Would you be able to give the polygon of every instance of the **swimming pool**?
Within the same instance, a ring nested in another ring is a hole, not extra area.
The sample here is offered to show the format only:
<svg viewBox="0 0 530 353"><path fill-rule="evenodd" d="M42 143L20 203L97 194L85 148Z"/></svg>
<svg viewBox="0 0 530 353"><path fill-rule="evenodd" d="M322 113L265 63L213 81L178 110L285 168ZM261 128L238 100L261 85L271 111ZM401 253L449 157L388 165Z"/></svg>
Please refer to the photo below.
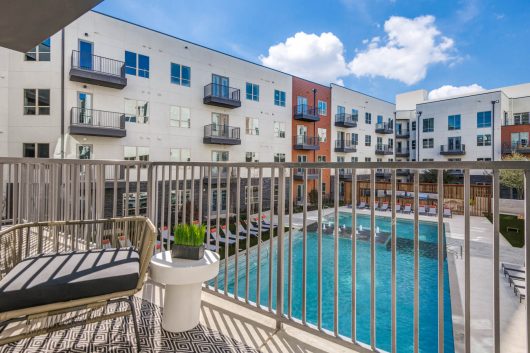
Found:
<svg viewBox="0 0 530 353"><path fill-rule="evenodd" d="M419 228L420 240L420 270L419 274L420 292L420 336L419 343L421 352L432 353L437 351L437 222L420 222ZM413 348L413 292L414 284L413 261L413 222L409 220L397 219L396 230L398 238L397 259L397 352L411 352ZM391 252L385 244L376 244L376 345L380 350L391 351ZM370 242L357 239L357 306L357 341L370 344ZM351 239L339 238L339 312L338 316L339 334L351 337ZM322 246L322 320L324 329L333 330L334 303L333 280L334 240L332 235L323 235ZM318 237L316 232L308 232L307 245L307 322L317 325L317 279ZM302 273L303 237L301 232L297 232L293 234L292 285L292 313L294 318L301 318L302 300ZM447 265L445 260L444 271L444 321L445 353L454 353L450 295ZM269 262L269 251L267 246L262 246L260 269L260 305L268 306ZM255 302L257 283L257 250L250 255L249 290L249 299ZM245 297L245 261L239 262L238 296ZM376 225L381 232L390 232L391 223L389 217L376 217ZM277 244L275 244L273 254L273 296L271 304L275 308L276 281L275 277ZM357 225L369 230L370 220L368 215L357 215ZM229 266L228 279L228 290L233 293L234 284L233 260ZM339 225L351 225L351 213L339 213ZM219 288L223 288L224 269L222 267L219 277ZM285 238L285 270L287 270L288 242ZM285 272L285 296L287 298L287 271ZM287 312L287 299L285 299L284 312ZM326 222L333 222L333 218L327 218Z"/></svg>

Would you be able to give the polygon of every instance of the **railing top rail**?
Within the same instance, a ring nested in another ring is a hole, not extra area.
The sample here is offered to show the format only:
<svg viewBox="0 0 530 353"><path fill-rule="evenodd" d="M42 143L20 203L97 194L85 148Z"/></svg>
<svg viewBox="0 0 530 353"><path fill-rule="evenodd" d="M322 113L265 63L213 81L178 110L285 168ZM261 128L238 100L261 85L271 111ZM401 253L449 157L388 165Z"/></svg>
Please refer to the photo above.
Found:
<svg viewBox="0 0 530 353"><path fill-rule="evenodd" d="M236 129L240 129L240 127L227 125L213 124L208 124L204 126L207 127L212 127L223 128L227 129L225 128Z"/></svg>
<svg viewBox="0 0 530 353"><path fill-rule="evenodd" d="M240 89L239 88L233 87L227 85L215 83L209 83L205 85L205 87L214 86L225 88L227 88L234 91L240 91Z"/></svg>
<svg viewBox="0 0 530 353"><path fill-rule="evenodd" d="M113 62L117 64L124 65L125 65L125 62L120 60L115 59L101 56L93 54L90 54L91 57L94 57L106 60L107 61ZM72 50L72 53L79 54L80 54L79 50Z"/></svg>
<svg viewBox="0 0 530 353"><path fill-rule="evenodd" d="M0 164L64 164L87 165L107 165L142 166L177 165L182 166L197 167L201 166L210 167L273 168L326 168L378 169L382 168L397 169L456 169L489 170L511 169L518 170L530 170L530 161L432 161L378 162L272 162L201 162L141 161L105 160L52 159L38 158L26 158L0 157Z"/></svg>
<svg viewBox="0 0 530 353"><path fill-rule="evenodd" d="M92 109L76 107L72 107L71 110L74 111L80 111L95 112L102 113L117 114L121 116L126 114L120 112L108 111L104 110Z"/></svg>

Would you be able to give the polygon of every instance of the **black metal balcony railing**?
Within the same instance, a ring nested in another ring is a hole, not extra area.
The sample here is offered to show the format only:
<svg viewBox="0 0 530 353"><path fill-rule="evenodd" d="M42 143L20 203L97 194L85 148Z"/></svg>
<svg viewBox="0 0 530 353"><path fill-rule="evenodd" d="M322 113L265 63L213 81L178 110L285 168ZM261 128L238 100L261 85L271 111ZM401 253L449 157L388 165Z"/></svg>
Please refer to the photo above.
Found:
<svg viewBox="0 0 530 353"><path fill-rule="evenodd" d="M391 176L392 171L390 170L392 169L380 168L378 169L376 169L375 173L376 177L387 177Z"/></svg>
<svg viewBox="0 0 530 353"><path fill-rule="evenodd" d="M220 84L211 83L204 86L204 94L203 103L227 108L236 108L241 106L240 93L240 89L235 88Z"/></svg>
<svg viewBox="0 0 530 353"><path fill-rule="evenodd" d="M507 117L503 119L503 126L520 125L530 125L530 113L526 112L528 113L522 113L514 114L513 117Z"/></svg>
<svg viewBox="0 0 530 353"><path fill-rule="evenodd" d="M126 137L125 122L125 114L117 112L113 112L89 109L73 107L71 110L70 119L70 134L95 136L118 137Z"/></svg>
<svg viewBox="0 0 530 353"><path fill-rule="evenodd" d="M389 145L379 144L377 145L376 146L376 151L375 151L377 155L392 155L393 153L393 147Z"/></svg>
<svg viewBox="0 0 530 353"><path fill-rule="evenodd" d="M349 168L340 168L339 171L339 179L342 180L351 180L353 175L353 169Z"/></svg>
<svg viewBox="0 0 530 353"><path fill-rule="evenodd" d="M335 152L355 152L356 150L356 145L350 140L336 140L335 143Z"/></svg>
<svg viewBox="0 0 530 353"><path fill-rule="evenodd" d="M354 115L346 113L337 113L335 116L335 126L340 127L344 127L349 128L358 126L357 125L358 119L358 115Z"/></svg>
<svg viewBox="0 0 530 353"><path fill-rule="evenodd" d="M410 150L407 148L402 148L400 149L396 149L395 153L396 157L408 157L410 154Z"/></svg>
<svg viewBox="0 0 530 353"><path fill-rule="evenodd" d="M502 145L502 153L504 154L517 153L526 154L530 153L530 147L528 144L524 143L515 143L511 144L509 143L505 143L503 144Z"/></svg>
<svg viewBox="0 0 530 353"><path fill-rule="evenodd" d="M441 145L440 148L440 154L445 155L464 155L465 153L465 144L461 144L460 146L451 146Z"/></svg>
<svg viewBox="0 0 530 353"><path fill-rule="evenodd" d="M209 144L213 144L236 145L241 144L240 133L240 128L226 125L210 124L205 126L204 125L204 130L203 143Z"/></svg>
<svg viewBox="0 0 530 353"><path fill-rule="evenodd" d="M293 148L299 150L319 150L320 148L320 142L319 137L313 136L301 135L297 135L293 137Z"/></svg>
<svg viewBox="0 0 530 353"><path fill-rule="evenodd" d="M376 130L375 128L376 133L383 134L392 134L393 132L393 125L390 123L380 123L376 124Z"/></svg>
<svg viewBox="0 0 530 353"><path fill-rule="evenodd" d="M396 138L410 138L410 132L407 128L407 130L405 130L401 129L403 130L396 130Z"/></svg>
<svg viewBox="0 0 530 353"><path fill-rule="evenodd" d="M319 174L319 170L314 168L297 168L295 169L294 170L294 178L298 180L303 180L304 178L304 174L307 173L307 179L309 180L313 180L317 179Z"/></svg>
<svg viewBox="0 0 530 353"><path fill-rule="evenodd" d="M409 176L411 173L410 169L396 169L396 175L401 176Z"/></svg>
<svg viewBox="0 0 530 353"><path fill-rule="evenodd" d="M321 120L318 113L318 109L312 106L310 106L306 104L300 104L302 105L297 105L293 107L293 115L295 120L301 120L305 121L314 122Z"/></svg>
<svg viewBox="0 0 530 353"><path fill-rule="evenodd" d="M75 50L72 51L70 77L72 81L94 84L107 87L116 88L123 88L127 85L127 81L125 73L125 63L122 61L81 52Z"/></svg>

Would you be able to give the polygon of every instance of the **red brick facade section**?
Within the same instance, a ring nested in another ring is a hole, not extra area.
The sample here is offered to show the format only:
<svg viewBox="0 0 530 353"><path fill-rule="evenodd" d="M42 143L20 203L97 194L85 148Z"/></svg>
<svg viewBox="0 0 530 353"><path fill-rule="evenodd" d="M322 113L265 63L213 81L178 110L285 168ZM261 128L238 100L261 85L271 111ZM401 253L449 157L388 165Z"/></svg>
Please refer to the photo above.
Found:
<svg viewBox="0 0 530 353"><path fill-rule="evenodd" d="M505 125L507 126L502 126L501 131L501 146L503 147L503 151L504 151L504 147L508 147L511 146L511 134L513 133L522 132L526 132L530 134L530 125Z"/></svg>

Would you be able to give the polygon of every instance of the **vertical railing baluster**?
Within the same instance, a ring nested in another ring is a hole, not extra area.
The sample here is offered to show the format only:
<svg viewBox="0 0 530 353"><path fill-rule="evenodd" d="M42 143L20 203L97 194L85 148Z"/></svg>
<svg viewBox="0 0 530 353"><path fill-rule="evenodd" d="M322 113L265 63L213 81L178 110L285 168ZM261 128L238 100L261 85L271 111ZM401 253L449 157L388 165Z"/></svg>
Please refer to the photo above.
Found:
<svg viewBox="0 0 530 353"><path fill-rule="evenodd" d="M371 349L375 351L376 347L376 303L375 299L376 283L375 284L376 278L375 274L376 269L375 246L376 233L375 212L375 204L376 200L375 196L376 190L375 173L375 169L371 167L370 172L370 341Z"/></svg>
<svg viewBox="0 0 530 353"><path fill-rule="evenodd" d="M182 222L184 225L187 221L187 204L188 200L187 195L187 172L188 168L185 164L183 167L183 203L182 218ZM219 200L220 197L219 192L220 179L218 177L217 195ZM218 212L217 227L217 234L219 237L219 214ZM218 248L217 246L217 250L218 252Z"/></svg>
<svg viewBox="0 0 530 353"><path fill-rule="evenodd" d="M414 294L413 303L414 301L413 318L413 347L414 353L419 353L419 212L419 170L416 169L414 175L414 203L413 207L414 217Z"/></svg>
<svg viewBox="0 0 530 353"><path fill-rule="evenodd" d="M464 352L469 353L471 352L471 336L470 338L471 320L470 295L471 286L470 267L470 208L469 210L470 202L470 173L469 169L465 169L464 172L464 269L465 273L464 284L464 338L465 341L464 346L465 347Z"/></svg>
<svg viewBox="0 0 530 353"><path fill-rule="evenodd" d="M317 222L318 226L318 238L317 253L318 251L317 260L317 300L317 326L318 330L322 330L322 228L323 224L322 219L322 201L323 173L323 169L318 169L318 218Z"/></svg>
<svg viewBox="0 0 530 353"><path fill-rule="evenodd" d="M443 174L443 170L439 168L437 177L438 209L438 246L437 244L438 270L437 276L438 282L438 291L437 295L438 303L438 353L444 353L444 253L445 247L444 236L443 211L444 195Z"/></svg>
<svg viewBox="0 0 530 353"><path fill-rule="evenodd" d="M339 272L339 169L335 167L334 174L334 185L335 183L334 192L334 259L334 280L333 284L334 290L334 304L333 321L334 335L338 337L339 333L339 323L338 319L339 303L339 278L338 280Z"/></svg>
<svg viewBox="0 0 530 353"><path fill-rule="evenodd" d="M302 309L302 324L306 326L306 305L307 301L306 294L306 282L307 260L307 190L308 172L307 168L303 168L303 229L303 233L302 266Z"/></svg>
<svg viewBox="0 0 530 353"><path fill-rule="evenodd" d="M250 221L251 217L250 213L251 187L251 170L250 166L247 170L247 181L246 204L246 232L247 236L246 240L245 259L246 264L245 269L246 272L245 277L245 302L249 305L249 287L250 281L249 277L250 269L250 258L249 260L250 254Z"/></svg>
<svg viewBox="0 0 530 353"><path fill-rule="evenodd" d="M273 273L273 262L274 240L274 226L273 228L274 220L273 222L274 214L274 199L275 177L275 168L271 168L270 189L270 202L269 200L270 218L269 241L269 266L268 289L268 307L269 311L272 311L272 293L273 279L272 281ZM257 222L261 224L263 220L261 219Z"/></svg>
<svg viewBox="0 0 530 353"><path fill-rule="evenodd" d="M290 195L289 200L289 238L288 261L288 309L288 318L292 320L292 270L293 248L293 225L292 220L293 216L294 194L294 168L289 168L290 176L290 182L289 180L290 187L289 191Z"/></svg>
<svg viewBox="0 0 530 353"><path fill-rule="evenodd" d="M284 222L285 200L285 171L284 167L279 168L278 193L278 207L277 212L278 216L277 221L278 228L277 239L278 248L277 255L277 302L276 306L277 316L277 328L281 328L281 323L283 319L284 305ZM273 223L271 218L271 228Z"/></svg>
<svg viewBox="0 0 530 353"><path fill-rule="evenodd" d="M199 224L203 224L203 216L202 218L203 212L203 189L204 169L206 167L200 166L199 171L199 181L198 186L199 190L198 209L198 220Z"/></svg>
<svg viewBox="0 0 530 353"><path fill-rule="evenodd" d="M175 227L179 225L179 220L180 222L179 216L181 195L180 188L180 165L177 163L175 166L175 183L176 181L175 190L175 208L174 212L175 222ZM211 169L209 166L208 185L208 197L210 197L211 189ZM210 215L208 212L207 239L207 244L209 244L210 235L210 226L209 219ZM210 209L210 199L208 199L208 206Z"/></svg>
<svg viewBox="0 0 530 353"><path fill-rule="evenodd" d="M167 215L167 232L168 230L167 246L168 250L171 250L171 235L173 232L172 221L171 217L172 211L171 203L172 199L172 182L173 184L172 175L172 165L168 165L168 186Z"/></svg>
<svg viewBox="0 0 530 353"><path fill-rule="evenodd" d="M126 164L125 169L125 192L126 198L124 201L125 205L124 206L125 213L124 211L124 216L129 216L129 207L130 195L129 190L130 166ZM158 201L156 204L155 210L158 210ZM154 221L156 225L156 217ZM86 174L85 173L85 178L87 178ZM154 182L157 182L156 178ZM155 200L158 200L157 196Z"/></svg>
<svg viewBox="0 0 530 353"><path fill-rule="evenodd" d="M493 347L494 353L500 353L500 307L499 284L499 238L500 222L499 213L500 185L499 170L494 168L493 173L493 269L492 267L493 273Z"/></svg>
<svg viewBox="0 0 530 353"><path fill-rule="evenodd" d="M169 228L167 228L167 237L168 238L164 239L165 235L164 229L165 217L166 213L164 211L165 206L166 186L166 166L161 164L161 169L162 179L161 177L162 186L161 184L162 191L160 203L160 227L161 241L162 247L166 242L167 246L167 250L170 250L170 243Z"/></svg>
<svg viewBox="0 0 530 353"><path fill-rule="evenodd" d="M135 212L135 216L138 216L140 213L140 190L141 184L140 186L141 178L141 172L142 166L140 165L138 165L136 169L136 199L135 208L136 206Z"/></svg>
<svg viewBox="0 0 530 353"><path fill-rule="evenodd" d="M211 164L208 168L208 172L207 203L207 220L206 218L207 226L206 243L208 248L211 248L211 235L210 237L211 231L211 206L212 190L211 186L212 180L212 168ZM178 208L178 204L179 200L178 193L178 186L177 189L177 210ZM177 170L177 180L178 180L178 169ZM180 181L178 181L177 182L177 186L179 182ZM218 252L218 249L214 250ZM177 223L178 225L178 220Z"/></svg>
<svg viewBox="0 0 530 353"><path fill-rule="evenodd" d="M238 292L238 282L239 266L238 262L239 250L240 232L239 225L241 214L240 210L241 204L240 200L241 194L240 195L241 182L240 177L241 179L241 168L237 166L236 183L236 215L235 224L236 234L235 232L236 238L235 250L234 263L234 295L235 299L239 299Z"/></svg>
<svg viewBox="0 0 530 353"><path fill-rule="evenodd" d="M396 221L396 216L397 198L396 194L397 186L397 180L396 169L392 169L391 184L391 256L391 353L397 353L397 288L396 284L397 262L396 252L397 244Z"/></svg>
<svg viewBox="0 0 530 353"><path fill-rule="evenodd" d="M524 211L525 215L524 226L524 233L525 259L524 263L527 269L530 262L530 171L525 169L524 174ZM530 276L526 275L525 277L526 301L525 315L526 335L526 346L527 352L530 351L530 306L528 303L528 296L530 285Z"/></svg>
<svg viewBox="0 0 530 353"><path fill-rule="evenodd" d="M227 167L226 190L226 207L225 224L226 230L224 235L225 239L225 245L224 250L225 254L224 265L224 294L227 295L228 293L228 269L229 249L229 244L230 236L229 238L230 231L229 227L230 223L230 191L231 171L231 167ZM218 229L218 234L220 238L221 235L221 229Z"/></svg>
<svg viewBox="0 0 530 353"><path fill-rule="evenodd" d="M119 169L119 165L115 164L117 165L114 165L113 187L113 192L112 211L112 217L115 218L117 217L117 197L118 191L117 184ZM79 172L79 167L78 169L78 174ZM151 193L151 190L148 191Z"/></svg>
<svg viewBox="0 0 530 353"><path fill-rule="evenodd" d="M258 221L258 234L257 253L257 257L256 278L256 304L259 309L261 302L261 297L260 293L261 289L261 254L262 232L262 223ZM263 209L263 168L259 168L258 173L258 218L261 220Z"/></svg>
<svg viewBox="0 0 530 353"><path fill-rule="evenodd" d="M221 201L222 197L221 193L221 176L223 168L217 167L217 174L216 197L216 230L215 243L216 251L220 253L220 245L219 247L220 239L220 229L221 207ZM218 276L216 276L215 281L215 291L218 291ZM186 172L184 172L185 179L185 183L184 188L186 194ZM224 260L226 261L227 257L225 252L225 256ZM183 220L187 219L183 215Z"/></svg>
<svg viewBox="0 0 530 353"><path fill-rule="evenodd" d="M356 218L357 196L357 178L356 169L352 168L351 200L352 208L352 216L351 224L352 232L351 255L351 285L352 289L351 294L351 338L353 343L357 343L356 336L356 260L357 262L356 256L357 254L356 249L357 233Z"/></svg>
<svg viewBox="0 0 530 353"><path fill-rule="evenodd" d="M190 212L190 224L193 224L195 220L195 167L191 165L191 191ZM229 191L229 184L227 184L227 187ZM227 194L228 196L228 191Z"/></svg>

